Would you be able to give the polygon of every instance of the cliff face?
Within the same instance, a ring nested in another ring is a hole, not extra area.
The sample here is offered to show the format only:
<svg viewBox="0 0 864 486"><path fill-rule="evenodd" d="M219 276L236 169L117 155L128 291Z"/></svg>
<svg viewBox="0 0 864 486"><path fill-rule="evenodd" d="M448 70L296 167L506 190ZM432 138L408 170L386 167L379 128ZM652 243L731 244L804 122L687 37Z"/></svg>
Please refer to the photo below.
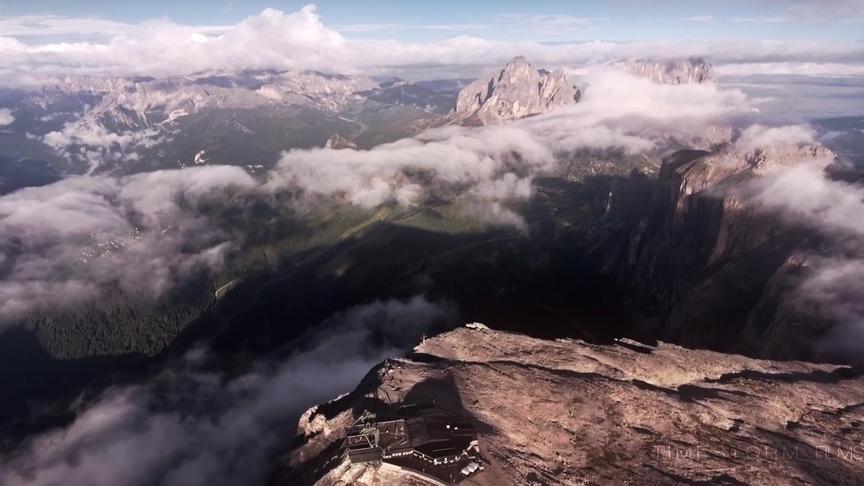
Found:
<svg viewBox="0 0 864 486"><path fill-rule="evenodd" d="M674 84L705 83L713 80L712 66L701 58L692 58L690 59L662 61L635 60L628 63L629 70L637 75L646 77L657 83L664 84Z"/></svg>
<svg viewBox="0 0 864 486"><path fill-rule="evenodd" d="M554 108L578 102L581 93L563 71L559 69L552 72L536 69L523 57L516 57L498 72L487 78L482 78L472 83L459 93L454 110L448 118L448 122L472 125L498 124L515 119L542 113Z"/></svg>
<svg viewBox="0 0 864 486"><path fill-rule="evenodd" d="M828 163L834 154L821 147L789 147L749 153L729 149L715 153L694 150L680 151L664 159L657 179L638 175L613 181L604 214L591 236L591 253L601 271L617 282L638 313L657 318L650 334L687 345L728 350L769 357L808 356L811 337L823 329L824 323L808 316L788 314L794 310L782 303L782 292L793 283L800 263L799 254L818 240L808 230L789 224L777 215L762 212L746 201L734 189L745 183L799 163Z"/></svg>
<svg viewBox="0 0 864 486"><path fill-rule="evenodd" d="M427 340L406 357L389 360L367 376L358 391L308 411L301 420L294 449L285 458L273 484L411 484L418 479L372 465L351 465L337 454L345 429L366 407L375 402L412 403L427 399L469 415L477 427L485 470L461 484L653 484L710 482L714 484L855 484L864 470L864 379L854 369L797 362L772 362L660 344L655 347L624 340L613 345L593 345L571 340L548 341L495 331L474 324Z"/></svg>

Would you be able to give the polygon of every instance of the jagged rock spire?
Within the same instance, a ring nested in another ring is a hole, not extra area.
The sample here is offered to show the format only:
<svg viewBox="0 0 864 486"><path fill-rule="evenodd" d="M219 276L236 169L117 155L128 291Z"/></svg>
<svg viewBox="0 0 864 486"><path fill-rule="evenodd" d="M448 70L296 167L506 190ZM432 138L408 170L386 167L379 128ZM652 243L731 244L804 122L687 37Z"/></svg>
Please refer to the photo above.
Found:
<svg viewBox="0 0 864 486"><path fill-rule="evenodd" d="M578 102L581 92L560 68L551 72L534 68L524 56L516 56L501 69L489 76L479 79L461 91L457 99L456 106L451 115L451 123L480 125L497 124L523 117L543 113L553 108Z"/></svg>

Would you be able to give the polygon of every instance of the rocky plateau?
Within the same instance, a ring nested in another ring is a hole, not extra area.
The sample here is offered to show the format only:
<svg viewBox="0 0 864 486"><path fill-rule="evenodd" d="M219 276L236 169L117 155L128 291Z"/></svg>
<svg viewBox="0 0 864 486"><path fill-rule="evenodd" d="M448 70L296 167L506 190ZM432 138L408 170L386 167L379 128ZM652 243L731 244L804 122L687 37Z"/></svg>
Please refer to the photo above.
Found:
<svg viewBox="0 0 864 486"><path fill-rule="evenodd" d="M402 404L428 400L470 416L477 428L486 470L460 483L479 485L524 484L757 484L768 485L813 484L858 484L864 471L864 377L859 369L834 365L760 360L661 343L647 345L625 339L605 346L570 339L544 340L492 330L477 323L426 340L405 356L388 360L370 372L354 392L309 410L300 421L293 450L283 458L272 484L363 485L425 484L422 479L372 464L351 464L339 454L346 427L367 408L383 402Z"/></svg>

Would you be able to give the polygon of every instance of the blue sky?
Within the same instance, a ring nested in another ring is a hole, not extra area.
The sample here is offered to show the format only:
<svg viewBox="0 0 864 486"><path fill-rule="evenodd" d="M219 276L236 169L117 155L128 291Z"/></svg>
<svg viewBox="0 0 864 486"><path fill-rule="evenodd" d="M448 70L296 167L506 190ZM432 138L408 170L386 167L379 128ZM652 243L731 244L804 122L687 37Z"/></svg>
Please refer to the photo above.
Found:
<svg viewBox="0 0 864 486"><path fill-rule="evenodd" d="M382 0L363 2L355 1L319 0L315 4L324 23L350 37L393 38L404 41L427 41L458 35L470 35L492 39L550 41L688 39L706 40L735 39L809 40L835 42L858 42L864 37L864 0L770 0L759 2L738 0L712 1L699 0L654 2L630 0L579 1L449 0L428 1ZM72 17L96 17L131 23L157 18L167 18L185 24L227 25L235 23L268 7L289 11L300 9L308 1L152 0L144 2L126 2L103 0L0 0L0 16L53 15Z"/></svg>

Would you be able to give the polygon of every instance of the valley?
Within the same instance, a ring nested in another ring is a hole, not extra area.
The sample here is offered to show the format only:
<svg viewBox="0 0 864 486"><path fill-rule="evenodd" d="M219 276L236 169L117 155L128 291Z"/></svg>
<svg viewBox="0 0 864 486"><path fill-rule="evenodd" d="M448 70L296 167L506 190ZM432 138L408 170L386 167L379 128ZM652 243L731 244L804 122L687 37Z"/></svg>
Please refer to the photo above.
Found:
<svg viewBox="0 0 864 486"><path fill-rule="evenodd" d="M415 79L263 68L169 76L68 76L52 78L35 88L1 88L0 105L15 106L14 118L0 135L0 450L12 485L69 474L74 485L88 481L88 467L117 448L145 446L148 460L118 465L131 484L187 484L217 479L225 484L403 484L408 476L373 465L348 464L340 452L347 429L368 410L432 402L463 415L477 428L484 470L464 484L599 484L624 481L735 484L850 483L861 468L817 456L823 446L854 452L860 424L860 338L861 174L859 117L822 119L786 125L765 125L744 92L723 87L704 58L628 59L571 69L537 67L519 55L475 79ZM775 452L794 447L807 457L795 462Z"/></svg>

